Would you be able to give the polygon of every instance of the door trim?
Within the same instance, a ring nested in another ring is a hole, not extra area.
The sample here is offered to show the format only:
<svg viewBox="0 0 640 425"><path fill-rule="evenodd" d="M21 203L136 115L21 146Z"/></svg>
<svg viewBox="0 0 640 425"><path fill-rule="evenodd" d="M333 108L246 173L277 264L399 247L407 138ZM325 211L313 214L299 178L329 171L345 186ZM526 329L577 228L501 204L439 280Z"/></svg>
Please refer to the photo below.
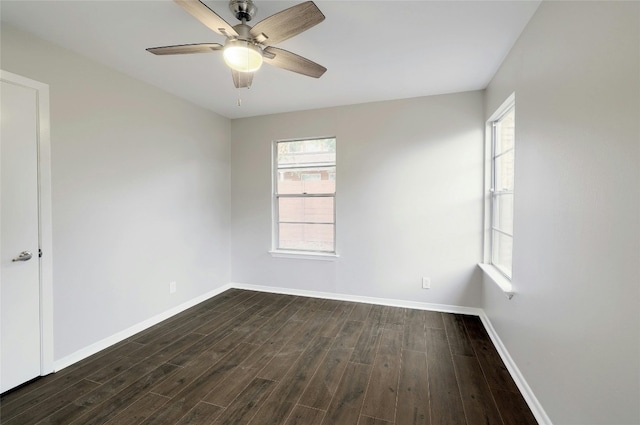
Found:
<svg viewBox="0 0 640 425"><path fill-rule="evenodd" d="M49 85L3 70L0 70L0 80L30 88L36 91L38 121L37 125L38 137L38 189L39 247L43 253L40 259L40 345L41 349L40 358L40 376L46 375L54 371L53 307L53 288L52 257L53 253L52 234L51 169L50 119L49 100Z"/></svg>

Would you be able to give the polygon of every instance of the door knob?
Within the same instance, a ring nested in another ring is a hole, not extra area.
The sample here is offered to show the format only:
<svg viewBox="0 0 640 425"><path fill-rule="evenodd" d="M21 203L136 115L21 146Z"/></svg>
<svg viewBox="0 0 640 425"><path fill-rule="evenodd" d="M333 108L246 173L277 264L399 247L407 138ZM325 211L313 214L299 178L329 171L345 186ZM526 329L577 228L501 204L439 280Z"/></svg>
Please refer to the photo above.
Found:
<svg viewBox="0 0 640 425"><path fill-rule="evenodd" d="M12 262L23 261L27 261L31 259L32 257L32 253L28 251L24 251L20 253L19 256L13 259Z"/></svg>

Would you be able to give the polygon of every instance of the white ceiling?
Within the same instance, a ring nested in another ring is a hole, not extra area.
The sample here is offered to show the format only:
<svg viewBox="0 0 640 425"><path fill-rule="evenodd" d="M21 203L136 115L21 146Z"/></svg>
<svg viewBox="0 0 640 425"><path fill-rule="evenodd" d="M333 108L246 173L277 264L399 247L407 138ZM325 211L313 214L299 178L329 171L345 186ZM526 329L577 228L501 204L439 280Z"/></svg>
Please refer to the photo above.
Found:
<svg viewBox="0 0 640 425"><path fill-rule="evenodd" d="M235 118L298 110L475 90L485 88L541 1L335 1L317 0L316 4L326 17L325 21L305 32L278 45L328 67L328 71L318 80L266 65L256 72L252 88L240 90L234 88L229 69L224 64L221 53L168 56L155 56L145 51L146 47L206 42L224 43L224 38L210 30L170 0L118 1L15 1L1 0L0 15L2 21L51 41L218 113L229 118ZM254 0L259 12L251 24L302 1ZM205 0L206 4L234 26L236 22L225 1ZM238 97L242 97L242 105L238 106Z"/></svg>

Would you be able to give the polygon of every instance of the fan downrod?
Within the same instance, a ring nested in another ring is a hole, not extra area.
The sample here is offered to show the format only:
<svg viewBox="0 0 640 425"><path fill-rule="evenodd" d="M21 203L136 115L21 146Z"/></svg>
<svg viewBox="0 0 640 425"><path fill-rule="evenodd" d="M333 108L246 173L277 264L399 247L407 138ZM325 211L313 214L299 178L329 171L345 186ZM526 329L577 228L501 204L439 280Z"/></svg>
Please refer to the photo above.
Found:
<svg viewBox="0 0 640 425"><path fill-rule="evenodd" d="M251 20L257 11L257 7L254 5L252 0L229 0L229 8L234 15L238 20L247 22Z"/></svg>

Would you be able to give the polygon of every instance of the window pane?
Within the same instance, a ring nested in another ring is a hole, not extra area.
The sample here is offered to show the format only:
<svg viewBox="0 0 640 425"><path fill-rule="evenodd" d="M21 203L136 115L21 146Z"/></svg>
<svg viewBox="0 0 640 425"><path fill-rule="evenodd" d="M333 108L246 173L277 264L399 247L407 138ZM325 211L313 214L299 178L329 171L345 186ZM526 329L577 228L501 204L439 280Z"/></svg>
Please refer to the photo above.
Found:
<svg viewBox="0 0 640 425"><path fill-rule="evenodd" d="M275 224L278 228L277 249L335 252L334 236L336 175L336 138L276 142L275 198L277 215Z"/></svg>
<svg viewBox="0 0 640 425"><path fill-rule="evenodd" d="M509 234L513 235L513 194L509 193L499 194L494 196L493 213L493 227L497 228Z"/></svg>
<svg viewBox="0 0 640 425"><path fill-rule="evenodd" d="M285 249L319 251L334 252L334 224L293 224L281 223L279 226L279 249Z"/></svg>
<svg viewBox="0 0 640 425"><path fill-rule="evenodd" d="M513 238L503 234L494 230L492 233L492 241L493 245L492 254L492 264L497 267L511 279L512 263L512 258Z"/></svg>
<svg viewBox="0 0 640 425"><path fill-rule="evenodd" d="M279 207L279 222L303 222L330 223L334 222L334 197L315 197L293 198L282 197L278 199Z"/></svg>
<svg viewBox="0 0 640 425"><path fill-rule="evenodd" d="M514 151L512 150L496 158L495 159L495 191L513 190L514 186Z"/></svg>
<svg viewBox="0 0 640 425"><path fill-rule="evenodd" d="M331 167L325 167L298 169L286 169L278 170L277 181L277 194L331 194L335 193L335 180L336 166Z"/></svg>
<svg viewBox="0 0 640 425"><path fill-rule="evenodd" d="M496 124L496 136L495 153L496 155L513 148L515 139L515 109L511 109L508 113L503 116Z"/></svg>
<svg viewBox="0 0 640 425"><path fill-rule="evenodd" d="M515 133L515 105L511 103L497 120L493 122L491 162L492 171L491 192L491 243L490 262L511 279L512 269L513 229L514 213L513 209L514 203Z"/></svg>
<svg viewBox="0 0 640 425"><path fill-rule="evenodd" d="M293 167L303 165L312 165L335 164L336 158L336 140L332 138L330 139L319 139L284 142L278 142L277 149L278 147L277 158L278 168L289 167Z"/></svg>

